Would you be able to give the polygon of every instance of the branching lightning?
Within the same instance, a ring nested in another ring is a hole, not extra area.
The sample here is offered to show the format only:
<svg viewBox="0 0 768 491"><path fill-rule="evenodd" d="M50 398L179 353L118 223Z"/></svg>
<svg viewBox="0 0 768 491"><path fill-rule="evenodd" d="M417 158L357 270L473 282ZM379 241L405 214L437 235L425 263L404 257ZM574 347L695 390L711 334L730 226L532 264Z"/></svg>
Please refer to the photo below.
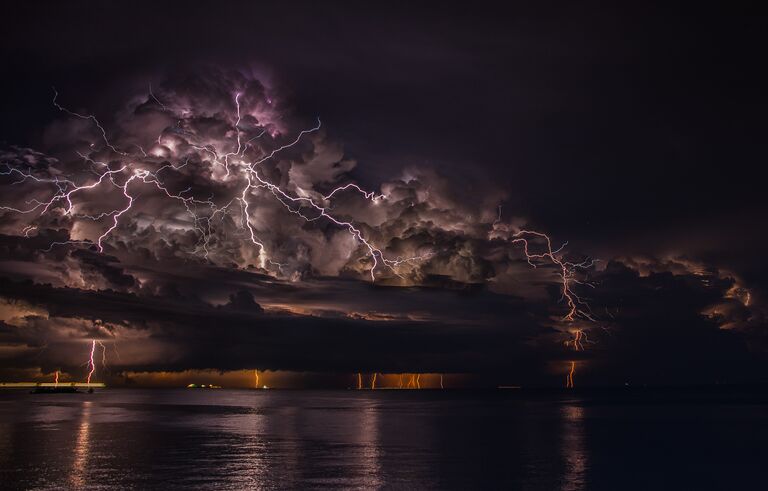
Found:
<svg viewBox="0 0 768 491"><path fill-rule="evenodd" d="M573 331L573 339L569 341L566 341L566 345L572 346L575 351L583 351L584 349L583 342L589 342L587 335L585 331L581 329L577 329Z"/></svg>
<svg viewBox="0 0 768 491"><path fill-rule="evenodd" d="M523 244L523 251L529 264L533 267L537 267L536 260L548 260L558 268L561 281L561 299L567 303L567 311L563 319L570 322L575 320L577 316L593 321L595 320L587 303L576 294L573 289L573 284L593 285L580 281L576 276L576 271L595 265L595 260L589 259L579 263L575 263L563 260L560 254L567 243L553 250L552 242L549 236L540 232L528 230L520 230L512 236L512 244ZM543 252L535 253L531 252L531 238L543 240L545 247Z"/></svg>
<svg viewBox="0 0 768 491"><path fill-rule="evenodd" d="M158 159L164 155L162 148L173 149L175 144L167 133L183 134L182 122L187 115L183 110L176 128L164 130L157 138L157 146L147 150L134 144L139 153L115 146L110 140L107 131L95 116L71 111L58 103L59 93L54 89L53 105L63 113L90 122L98 130L99 138L90 144L93 154L77 153L94 177L70 176L51 166L44 175L3 163L0 174L16 180L11 184L29 183L52 189L45 199L33 198L22 204L0 206L0 210L38 219L55 211L74 221L88 221L100 224L102 232L90 240L71 240L50 243L48 250L60 245L94 245L102 253L112 236L143 196L147 188L159 192L161 197L181 204L191 220L192 227L199 237L197 251L207 258L216 220L228 216L235 220L248 242L256 248L262 267L282 275L284 265L270 256L267 243L259 237L255 217L255 194L270 196L290 214L307 223L322 220L348 233L368 258L367 272L373 282L382 268L401 278L400 266L429 260L435 252L403 257L391 257L364 232L364 226L334 212L333 200L343 193L353 193L365 200L378 203L387 201L387 196L366 190L352 183L336 187L326 194L304 192L270 180L264 164L297 145L308 136L320 132L322 124L319 118L315 125L299 132L288 142L254 156L257 148L253 142L265 135L266 129L250 133L244 128L240 92L234 94L235 115L229 120L231 140L225 149L191 135L189 146L207 157L212 166L224 173L224 180L236 183L236 196L224 202L217 202L213 196L205 198L195 197L191 188L175 193L162 177L163 170L181 170L189 164L189 158L172 163L165 161L158 166ZM534 268L545 262L555 267L559 278L561 298L567 308L561 320L571 323L578 319L596 321L588 304L574 290L575 285L593 286L579 279L579 272L594 266L595 260L567 261L562 252L567 243L555 249L548 234L528 229L511 229L503 222L499 205L498 216L491 225L491 234L509 244L521 246L527 262ZM102 193L105 198L118 198L121 204L95 214L88 213L89 200L85 195L90 192ZM94 356L97 341L102 348L102 364L106 369L106 347L99 341L93 340L88 365L88 384L95 370ZM577 328L570 343L576 351L583 351L587 333ZM174 113L155 94L150 86L149 99L160 106L163 112ZM410 374L406 388L420 388L420 374ZM20 233L27 238L38 229L38 225L26 224ZM567 386L572 388L575 362L571 363ZM363 388L362 374L358 373L357 389ZM376 388L377 373L372 373L371 388ZM96 155L109 154L110 160L106 162ZM255 370L256 386L259 387L259 373ZM397 387L403 387L402 373Z"/></svg>
<svg viewBox="0 0 768 491"><path fill-rule="evenodd" d="M58 103L58 92L54 91L53 105L61 111L72 116L92 122L99 131L103 146L118 155L124 161L116 168L111 168L110 164L97 161L84 154L79 154L96 174L96 178L78 184L74 180L66 178L42 178L7 165L0 175L19 177L14 185L28 180L54 186L54 194L46 201L30 200L26 207L0 206L0 210L42 216L61 204L64 216L93 221L108 219L106 229L95 240L99 252L103 252L105 242L121 223L121 218L131 210L139 196L137 185L150 185L171 199L181 202L191 217L195 229L201 236L200 247L207 258L212 221L218 215L227 214L235 199L219 207L210 199L201 200L187 195L188 190L175 194L166 187L159 175L166 168L178 169L186 165L187 161L176 165L166 164L153 171L150 167L154 162L142 162L149 154L139 146L141 155L135 155L118 149L110 142L105 129L95 116L71 111ZM252 141L265 133L263 132L246 142L242 142L240 92L235 94L236 117L234 124L236 139L234 151L221 153L211 144L190 145L194 148L210 155L214 164L223 166L228 178L232 169L245 180L238 199L241 205L242 223L252 244L259 248L260 255L264 255L264 262L281 271L281 264L267 257L266 245L260 240L252 222L251 203L249 199L253 191L260 189L266 190L290 213L308 222L324 219L345 230L365 249L372 262L369 272L371 280L375 281L377 268L382 265L398 275L397 266L429 258L431 254L408 257L388 258L382 249L373 244L352 221L340 218L331 212L330 201L339 193L352 191L371 201L377 202L386 198L364 190L356 184L347 184L333 189L319 200L308 196L296 196L268 180L260 171L260 166L281 152L297 145L304 136L317 132L322 128L319 118L314 127L300 131L293 140L276 148L253 160L249 160L244 156ZM83 192L100 188L105 185L117 189L124 198L124 205L95 215L76 213L80 205L75 201ZM71 240L63 242L53 242L50 247L58 245L89 245L88 240ZM201 216L197 210L200 206L208 209L208 216ZM37 227L28 225L22 232L27 235ZM162 104L150 90L151 99ZM163 142L161 134L158 138L159 145Z"/></svg>

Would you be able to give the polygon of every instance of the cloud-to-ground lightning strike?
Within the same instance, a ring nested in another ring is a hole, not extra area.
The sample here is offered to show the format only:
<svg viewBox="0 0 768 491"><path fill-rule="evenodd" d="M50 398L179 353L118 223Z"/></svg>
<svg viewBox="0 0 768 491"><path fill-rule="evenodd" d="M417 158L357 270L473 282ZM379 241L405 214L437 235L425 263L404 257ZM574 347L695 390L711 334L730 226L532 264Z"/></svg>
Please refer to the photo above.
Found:
<svg viewBox="0 0 768 491"><path fill-rule="evenodd" d="M89 358L88 363L88 367L89 371L87 375L86 383L89 384L91 383L91 379L95 371L95 366L94 357L96 346L96 340L92 340Z"/></svg>
<svg viewBox="0 0 768 491"><path fill-rule="evenodd" d="M97 344L101 347L102 351L102 368L106 370L107 369L106 352L106 347L103 342L97 340Z"/></svg>
<svg viewBox="0 0 768 491"><path fill-rule="evenodd" d="M360 390L366 388L371 390L380 389L422 389L422 385L421 381L422 373L411 373L387 374L379 372L372 372L365 375L370 378L364 385L362 372L357 372L356 377L356 389ZM429 374L431 380L426 387L432 387L432 384L438 384L440 389L444 389L444 374ZM393 381L388 383L389 377L397 376L397 385ZM438 379L431 379L434 375Z"/></svg>
<svg viewBox="0 0 768 491"><path fill-rule="evenodd" d="M420 388L420 374L409 374L409 379L406 388L412 388L416 389Z"/></svg>
<svg viewBox="0 0 768 491"><path fill-rule="evenodd" d="M575 351L584 351L583 341L588 341L586 334L582 329L576 329L573 333L573 339L569 341L566 341L566 345L571 345ZM570 367L569 372L566 378L566 388L574 388L573 376L575 371L575 363L576 362L572 361Z"/></svg>
<svg viewBox="0 0 768 491"><path fill-rule="evenodd" d="M564 259L562 253L567 243L563 243L559 248L554 248L550 236L541 232L524 229L510 231L501 219L501 205L499 211L497 219L492 224L494 235L506 237L512 244L522 245L523 252L528 263L535 268L538 261L547 261L557 268L560 280L561 300L565 302L567 311L561 320L569 324L573 323L578 318L591 322L596 322L589 304L574 291L574 285L582 285L594 288L591 283L579 280L577 272L588 269L595 265L596 260L588 258L580 262L572 262ZM577 329L573 331L573 340L566 341L566 345L572 345L575 351L584 351L583 341L588 341L586 333L583 329ZM567 376L566 387L573 388L573 373L575 369L575 363L573 363ZM533 252L534 241L543 245L543 250L539 252Z"/></svg>
<svg viewBox="0 0 768 491"><path fill-rule="evenodd" d="M255 388L258 389L260 388L259 377L259 373L257 369L255 371L254 369L255 381Z"/></svg>
<svg viewBox="0 0 768 491"><path fill-rule="evenodd" d="M54 387L56 388L58 387L59 379L59 370L56 370L55 372Z"/></svg>
<svg viewBox="0 0 768 491"><path fill-rule="evenodd" d="M566 388L574 388L574 384L573 377L575 370L575 361L571 361L570 364L570 368L568 374L566 378Z"/></svg>
<svg viewBox="0 0 768 491"><path fill-rule="evenodd" d="M576 329L573 333L573 340L566 341L566 345L571 345L575 351L583 351L584 349L583 342L589 342L586 333L581 329Z"/></svg>

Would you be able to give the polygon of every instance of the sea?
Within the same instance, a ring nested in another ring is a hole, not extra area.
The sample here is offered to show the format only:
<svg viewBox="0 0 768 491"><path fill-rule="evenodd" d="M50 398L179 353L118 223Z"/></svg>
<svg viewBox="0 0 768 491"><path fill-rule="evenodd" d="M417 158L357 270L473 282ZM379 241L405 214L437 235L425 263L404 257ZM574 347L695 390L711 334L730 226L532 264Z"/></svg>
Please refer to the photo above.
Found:
<svg viewBox="0 0 768 491"><path fill-rule="evenodd" d="M0 390L0 489L129 489L144 490L339 489L662 490L768 490L768 392L763 388L638 389L604 390L344 390L104 389L91 394L34 394L21 390Z"/></svg>

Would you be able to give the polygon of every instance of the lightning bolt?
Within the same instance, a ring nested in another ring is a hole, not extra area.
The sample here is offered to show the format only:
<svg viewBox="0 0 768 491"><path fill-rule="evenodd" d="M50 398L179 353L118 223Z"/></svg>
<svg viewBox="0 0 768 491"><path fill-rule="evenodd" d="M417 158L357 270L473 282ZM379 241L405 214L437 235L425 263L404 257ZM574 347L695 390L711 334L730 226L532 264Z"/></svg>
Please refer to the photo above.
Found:
<svg viewBox="0 0 768 491"><path fill-rule="evenodd" d="M56 388L58 387L59 379L59 370L56 370L55 373L54 387Z"/></svg>
<svg viewBox="0 0 768 491"><path fill-rule="evenodd" d="M259 377L259 373L257 369L255 371L254 369L255 379L255 388L258 389L260 388Z"/></svg>
<svg viewBox="0 0 768 491"><path fill-rule="evenodd" d="M522 229L510 231L508 226L501 221L501 207L499 207L499 215L492 225L492 236L498 236L505 237L513 244L521 245L525 257L529 265L535 268L544 261L556 267L560 282L561 297L560 301L566 303L566 311L561 320L569 324L581 319L591 322L597 322L588 303L574 291L575 284L594 288L593 284L579 279L579 272L591 268L596 264L596 260L588 258L580 262L572 262L564 259L562 252L568 242L564 243L558 248L554 248L551 238L547 234L532 230ZM584 351L584 342L589 342L586 333L583 329L574 329L572 340L566 341L566 345L571 345L575 351ZM576 366L573 361L566 379L566 387L573 388L573 374Z"/></svg>
<svg viewBox="0 0 768 491"><path fill-rule="evenodd" d="M584 351L584 347L583 342L590 342L585 331L581 329L577 329L573 331L573 337L570 341L566 341L566 345L569 345L573 347L574 351ZM566 378L566 388L574 388L573 376L575 371L575 361L571 361L570 368Z"/></svg>
<svg viewBox="0 0 768 491"><path fill-rule="evenodd" d="M418 376L415 374L410 374L409 376L409 380L407 384L406 388L420 388L419 384L419 380L420 376Z"/></svg>
<svg viewBox="0 0 768 491"><path fill-rule="evenodd" d="M574 384L573 377L575 370L575 361L571 361L570 364L570 369L566 379L566 388L574 388Z"/></svg>
<svg viewBox="0 0 768 491"><path fill-rule="evenodd" d="M562 320L571 322L575 320L577 316L594 321L589 305L576 294L573 289L573 284L583 284L593 286L577 279L576 272L581 269L589 268L595 264L595 260L588 259L580 263L569 262L562 259L559 254L568 243L564 243L560 248L553 249L552 242L548 235L540 232L528 230L520 230L512 236L511 243L516 244L522 244L524 254L528 263L536 269L538 260L548 260L558 268L561 281L561 299L566 301L567 311ZM531 252L531 242L534 238L544 242L544 252Z"/></svg>
<svg viewBox="0 0 768 491"><path fill-rule="evenodd" d="M90 385L92 376L95 371L94 357L96 346L96 340L92 340L90 354L88 362L89 374L88 372L86 383Z"/></svg>
<svg viewBox="0 0 768 491"><path fill-rule="evenodd" d="M585 349L583 343L584 342L589 342L586 332L582 329L577 329L573 331L573 339L569 341L566 341L566 345L571 345L575 351L582 351Z"/></svg>
<svg viewBox="0 0 768 491"><path fill-rule="evenodd" d="M97 341L97 343L102 350L102 365L103 369L107 370L106 351L106 347L101 341Z"/></svg>

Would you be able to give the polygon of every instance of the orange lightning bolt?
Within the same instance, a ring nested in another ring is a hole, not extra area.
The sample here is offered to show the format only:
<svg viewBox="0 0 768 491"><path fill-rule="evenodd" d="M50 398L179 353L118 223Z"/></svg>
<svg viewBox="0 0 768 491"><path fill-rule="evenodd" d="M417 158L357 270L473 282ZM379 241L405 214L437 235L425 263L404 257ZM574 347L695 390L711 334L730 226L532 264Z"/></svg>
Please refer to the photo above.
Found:
<svg viewBox="0 0 768 491"><path fill-rule="evenodd" d="M573 375L575 371L575 361L571 361L570 371L569 372L567 376L566 383L566 388L574 388Z"/></svg>
<svg viewBox="0 0 768 491"><path fill-rule="evenodd" d="M582 342L588 340L584 331L580 329L578 329L573 332L573 339L566 342L566 345L571 345L576 352L585 350ZM566 388L574 388L573 377L575 370L575 361L572 361L569 372L566 378Z"/></svg>
<svg viewBox="0 0 768 491"><path fill-rule="evenodd" d="M574 336L572 340L566 342L566 345L572 345L575 351L584 351L583 341L588 341L586 334L582 329L578 329L573 332L573 336Z"/></svg>

